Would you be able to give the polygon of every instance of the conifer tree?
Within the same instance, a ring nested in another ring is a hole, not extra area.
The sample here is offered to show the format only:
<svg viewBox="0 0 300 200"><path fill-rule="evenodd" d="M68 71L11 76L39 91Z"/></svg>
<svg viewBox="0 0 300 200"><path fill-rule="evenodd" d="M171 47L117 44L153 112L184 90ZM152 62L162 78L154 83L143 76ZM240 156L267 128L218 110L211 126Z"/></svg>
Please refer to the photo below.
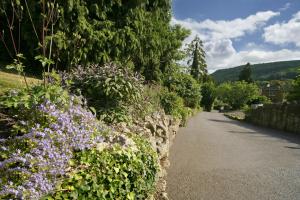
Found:
<svg viewBox="0 0 300 200"><path fill-rule="evenodd" d="M252 83L253 82L252 77L252 72L250 63L247 63L240 73L239 76L239 81L244 81L248 83Z"/></svg>
<svg viewBox="0 0 300 200"><path fill-rule="evenodd" d="M197 36L196 36L194 40L187 46L186 52L189 60L188 61L188 65L190 65L190 72L193 77L200 82L203 82L208 73L207 70L207 65L205 59L205 53L202 40Z"/></svg>

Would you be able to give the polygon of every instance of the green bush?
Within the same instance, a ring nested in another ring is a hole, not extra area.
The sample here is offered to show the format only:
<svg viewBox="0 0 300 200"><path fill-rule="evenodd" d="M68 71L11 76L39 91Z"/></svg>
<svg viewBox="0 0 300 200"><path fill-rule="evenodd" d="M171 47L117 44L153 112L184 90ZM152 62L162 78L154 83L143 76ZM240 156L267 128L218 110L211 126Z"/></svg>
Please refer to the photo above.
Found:
<svg viewBox="0 0 300 200"><path fill-rule="evenodd" d="M229 105L234 109L239 109L246 105L247 105L247 103L255 98L260 95L260 91L258 86L256 84L237 81L237 82L228 83L224 83L218 86L217 91L217 95L218 99L225 103Z"/></svg>
<svg viewBox="0 0 300 200"><path fill-rule="evenodd" d="M215 100L213 105L214 109L222 111L223 110L230 110L230 106L219 99L218 98L216 99Z"/></svg>
<svg viewBox="0 0 300 200"><path fill-rule="evenodd" d="M79 89L81 93L87 100L89 106L95 108L97 113L101 119L108 123L121 122L127 122L131 120L130 117L132 113L130 113L131 107L137 106L141 101L141 96L143 92L143 78L129 69L121 67L115 64L111 63L103 66L93 65L84 68L80 66L73 70L69 78L72 80L71 89L74 93Z"/></svg>
<svg viewBox="0 0 300 200"><path fill-rule="evenodd" d="M182 98L178 96L175 92L163 91L160 98L161 102L161 105L164 110L166 114L171 115L180 119L185 123L189 114L190 114L188 109L185 107L184 106L184 102Z"/></svg>
<svg viewBox="0 0 300 200"><path fill-rule="evenodd" d="M169 90L169 91L177 93L178 95L184 99L184 105L191 108L195 108L199 107L200 101L201 99L200 86L194 78L190 75L182 73L173 73L173 74L165 78L164 83L164 84Z"/></svg>
<svg viewBox="0 0 300 200"><path fill-rule="evenodd" d="M133 117L136 119L145 119L143 118L150 115L153 113L158 111L162 109L160 101L160 96L162 91L162 87L159 85L153 85L147 84L149 85L145 85L144 88L141 101L136 108L136 112L133 112Z"/></svg>
<svg viewBox="0 0 300 200"><path fill-rule="evenodd" d="M57 187L57 192L50 196L44 199L112 199L110 200L119 199L145 199L154 192L156 177L158 170L157 159L157 155L151 147L149 143L142 138L137 136L132 137L133 143L135 143L135 147L126 148L122 148L118 145L113 145L112 147L104 148L102 146L98 146L98 148L77 153L71 165L76 167L76 170L70 173L69 177Z"/></svg>
<svg viewBox="0 0 300 200"><path fill-rule="evenodd" d="M260 96L262 95L258 96L252 99L248 104L267 104L271 103L271 101L268 97L264 96Z"/></svg>
<svg viewBox="0 0 300 200"><path fill-rule="evenodd" d="M216 89L214 84L212 83L204 83L201 88L202 99L201 100L201 105L205 110L210 112L212 109L214 102L216 98Z"/></svg>
<svg viewBox="0 0 300 200"><path fill-rule="evenodd" d="M294 101L300 103L300 76L298 76L296 80L293 83L293 87L291 91L289 92L288 97L287 97L289 101Z"/></svg>
<svg viewBox="0 0 300 200"><path fill-rule="evenodd" d="M26 90L22 94L17 93L11 97L6 96L4 105L21 119L18 130L22 129L22 134L5 139L0 139L0 199L129 199L145 199L154 192L156 179L158 171L158 159L156 153L144 138L134 135L116 135L82 105L81 98L71 95L66 91L56 85L49 84L41 94L37 96L33 89L40 86L35 86ZM22 97L29 92L34 96L27 98ZM14 106L10 101L19 103ZM30 100L32 97L35 101Z"/></svg>

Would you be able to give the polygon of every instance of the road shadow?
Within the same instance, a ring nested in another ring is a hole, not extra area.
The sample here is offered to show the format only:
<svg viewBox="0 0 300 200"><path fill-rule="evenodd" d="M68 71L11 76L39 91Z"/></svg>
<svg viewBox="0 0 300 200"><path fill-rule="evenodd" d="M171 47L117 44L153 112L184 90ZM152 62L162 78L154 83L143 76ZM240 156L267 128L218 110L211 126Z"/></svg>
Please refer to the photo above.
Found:
<svg viewBox="0 0 300 200"><path fill-rule="evenodd" d="M286 147L284 148L296 149L300 149L300 134L283 131L265 127L260 126L256 125L243 121L238 121L227 118L223 120L217 119L209 119L207 120L219 123L225 123L235 125L244 128L249 129L246 131L230 131L228 132L239 134L248 134L253 136L260 137L267 136L279 139L282 139L290 142L299 145L299 147Z"/></svg>

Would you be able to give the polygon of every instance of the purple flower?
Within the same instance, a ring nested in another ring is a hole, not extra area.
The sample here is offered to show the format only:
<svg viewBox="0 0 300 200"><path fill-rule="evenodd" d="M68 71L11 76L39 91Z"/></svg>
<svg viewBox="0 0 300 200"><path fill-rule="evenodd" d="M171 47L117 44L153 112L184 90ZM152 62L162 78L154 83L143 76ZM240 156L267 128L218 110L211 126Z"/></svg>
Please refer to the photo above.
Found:
<svg viewBox="0 0 300 200"><path fill-rule="evenodd" d="M0 163L0 168L9 174L18 173L26 174L26 178L20 186L13 183L4 184L1 189L0 195L12 195L16 198L25 199L38 199L54 190L58 179L66 174L66 170L69 166L69 161L74 157L74 151L89 149L104 141L103 137L99 135L104 129L103 125L94 117L92 113L83 108L83 107L72 102L64 108L58 108L49 101L46 101L37 107L40 113L48 119L52 119L50 124L41 122L34 125L27 134L13 138L16 141L29 140L32 145L28 151L24 152L19 148L8 158ZM31 124L24 122L19 122L22 124ZM1 149L7 149L4 145ZM9 166L15 166L10 169ZM2 177L0 174L0 182ZM4 143L8 140L3 140Z"/></svg>

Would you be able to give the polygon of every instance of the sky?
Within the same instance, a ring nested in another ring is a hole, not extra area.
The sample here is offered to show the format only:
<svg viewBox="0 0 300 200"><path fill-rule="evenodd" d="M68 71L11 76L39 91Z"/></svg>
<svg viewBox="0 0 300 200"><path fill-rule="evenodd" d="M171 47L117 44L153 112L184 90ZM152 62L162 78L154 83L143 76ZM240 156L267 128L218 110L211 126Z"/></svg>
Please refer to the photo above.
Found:
<svg viewBox="0 0 300 200"><path fill-rule="evenodd" d="M191 30L191 34L185 41L186 45L197 35L204 41L204 45L209 73L217 70L246 64L248 61L252 64L259 63L288 60L300 60L300 0L173 0L173 11L172 24L179 24Z"/></svg>

